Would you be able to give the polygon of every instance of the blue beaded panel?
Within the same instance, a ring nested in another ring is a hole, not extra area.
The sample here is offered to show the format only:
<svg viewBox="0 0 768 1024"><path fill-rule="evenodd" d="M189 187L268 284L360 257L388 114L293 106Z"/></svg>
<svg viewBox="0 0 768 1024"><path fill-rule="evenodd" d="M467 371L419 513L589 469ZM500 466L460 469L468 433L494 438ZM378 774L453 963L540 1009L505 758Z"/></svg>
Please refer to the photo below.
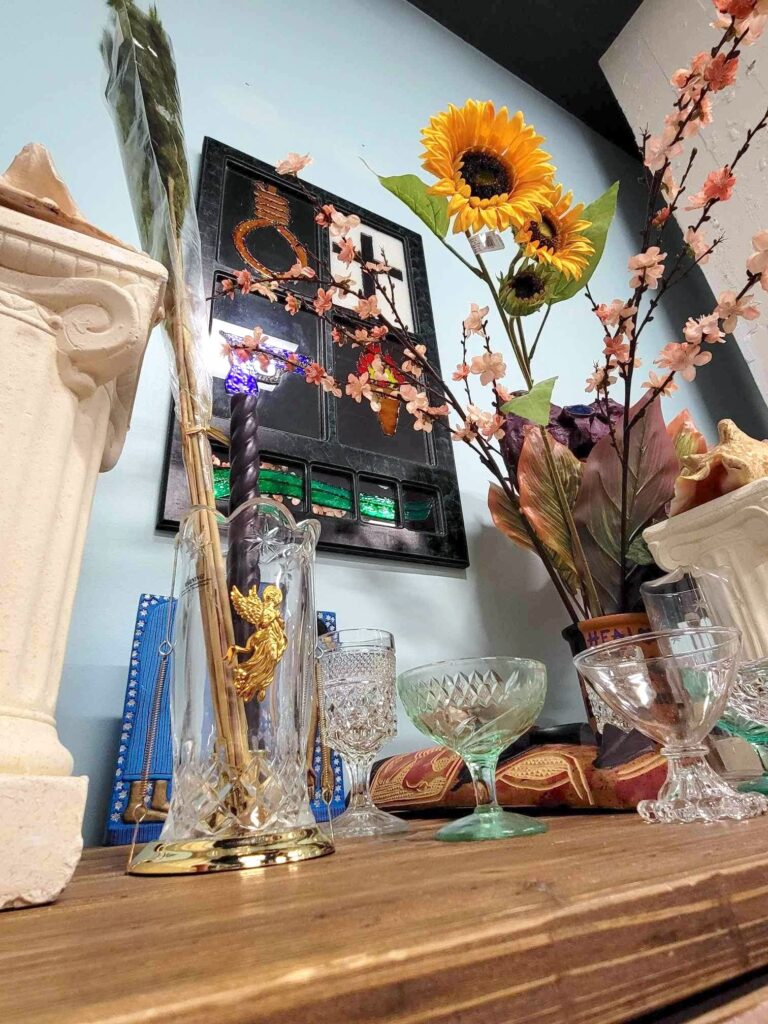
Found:
<svg viewBox="0 0 768 1024"><path fill-rule="evenodd" d="M158 595L142 594L139 601L131 652L121 730L111 797L107 815L105 845L122 845L132 842L135 825L123 818L130 803L131 783L141 779L155 686L160 662L158 647L165 636L168 611L168 598ZM167 780L169 796L172 773L172 749L169 698L173 667L169 663L149 775L148 799L151 803L157 781ZM345 798L341 757L334 753L332 757L335 785L331 811L333 817L345 808ZM152 821L139 826L137 841L142 844L156 840L162 828L162 821ZM327 820L326 805L318 798L310 803L317 820ZM336 630L336 613L321 611L318 616L329 630ZM316 742L313 764L318 780L321 772L320 745Z"/></svg>

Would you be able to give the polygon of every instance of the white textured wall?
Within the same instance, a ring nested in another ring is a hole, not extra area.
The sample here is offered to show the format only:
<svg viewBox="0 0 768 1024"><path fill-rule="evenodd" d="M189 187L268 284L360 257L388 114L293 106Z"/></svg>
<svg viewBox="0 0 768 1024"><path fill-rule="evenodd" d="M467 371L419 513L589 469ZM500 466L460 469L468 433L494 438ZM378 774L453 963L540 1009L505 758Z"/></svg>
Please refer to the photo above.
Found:
<svg viewBox="0 0 768 1024"><path fill-rule="evenodd" d="M601 60L602 68L634 131L647 127L655 135L661 131L664 116L671 110L676 93L668 80L678 68L685 67L696 53L711 48L720 36L719 30L710 27L716 13L710 0L645 0ZM768 129L757 136L735 170L737 182L733 198L714 207L712 220L705 227L708 239L724 233L725 239L702 269L715 295L728 288L738 292L745 283L745 261L751 250L750 239L759 229L768 227ZM768 32L755 45L743 47L736 85L713 96L714 122L687 144L675 166L685 168L692 144L697 146L698 153L685 195L698 191L707 173L732 161L751 127L758 123L768 107ZM739 322L736 338L763 394L768 394L768 315L758 322ZM684 230L700 212L679 210L676 215ZM768 297L757 288L764 312L768 311Z"/></svg>
<svg viewBox="0 0 768 1024"><path fill-rule="evenodd" d="M618 217L594 286L597 297L607 301L626 292L626 261L636 248L637 218L642 207L636 164L561 109L401 0L227 0L159 0L158 7L176 47L188 143L196 167L204 134L272 162L291 149L315 155L308 179L400 223L418 226L407 210L380 187L358 158L362 156L381 173L419 172L419 131L432 113L472 96L523 109L547 139L563 181L587 202L620 177L623 191ZM460 445L456 453L471 560L468 572L432 570L322 555L317 570L318 606L337 610L342 626L375 625L394 631L402 668L450 656L510 653L542 658L549 667L550 691L544 721L573 720L581 715L575 676L560 631L567 622L540 563L493 530L486 509L487 478L474 457ZM157 332L150 343L125 452L117 468L99 480L70 637L59 708L61 736L75 755L75 770L91 775L87 840L99 841L109 791L137 594L168 591L172 541L154 530L168 403L168 376L161 336ZM112 125L102 99L102 76L97 44L106 6L96 0L65 4L55 0L4 0L0 7L0 94L5 98L0 133L0 164L31 139L45 142L86 215L104 228L134 243L136 234ZM602 343L585 300L555 308L537 370L541 378L560 374L554 397L562 403L583 401L583 382ZM460 358L460 323L472 301L486 303L482 289L435 239L425 235L425 250L443 366L449 371ZM706 401L695 387L669 401L671 415L687 402L710 435L716 414L749 413L751 379L737 360ZM670 324L660 316L647 334L651 355L671 337ZM35 515L34 480L25 493L2 497L19 503L19 514ZM699 310L700 298L689 289L681 295L676 322ZM405 721L396 744L401 750L423 742ZM721 368L729 367L728 354L718 352Z"/></svg>

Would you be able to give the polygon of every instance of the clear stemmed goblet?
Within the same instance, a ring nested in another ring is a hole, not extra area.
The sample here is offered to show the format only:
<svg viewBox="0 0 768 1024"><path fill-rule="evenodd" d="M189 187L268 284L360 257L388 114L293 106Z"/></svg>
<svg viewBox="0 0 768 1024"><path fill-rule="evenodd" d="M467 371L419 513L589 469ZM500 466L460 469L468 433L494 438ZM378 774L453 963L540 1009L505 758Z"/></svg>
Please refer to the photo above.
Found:
<svg viewBox="0 0 768 1024"><path fill-rule="evenodd" d="M369 781L371 765L381 746L396 735L395 650L394 639L390 633L376 629L360 628L331 632L319 637L316 650L318 674L328 742L346 761L352 779L348 807L333 823L335 836L355 837L403 832L408 830L407 824L395 816L377 808L370 797Z"/></svg>
<svg viewBox="0 0 768 1024"><path fill-rule="evenodd" d="M706 748L702 743L724 711L739 661L740 633L733 627L712 627L662 631L625 638L582 652L573 659L578 670L590 681L607 705L630 721L637 729L658 743L668 762L668 776L656 799L639 802L637 811L646 821L670 823L750 818L768 811L768 799L760 794L736 792L712 770L705 760Z"/></svg>
<svg viewBox="0 0 768 1024"><path fill-rule="evenodd" d="M542 709L546 692L546 670L543 664L532 660L507 657L486 657L442 662L413 669L399 676L398 691L408 716L422 733L454 751L464 759L474 783L477 805L474 812L447 825L438 831L435 838L446 841L469 841L505 838L546 832L548 826L536 820L501 808L496 799L495 771L499 756L503 750L532 726Z"/></svg>

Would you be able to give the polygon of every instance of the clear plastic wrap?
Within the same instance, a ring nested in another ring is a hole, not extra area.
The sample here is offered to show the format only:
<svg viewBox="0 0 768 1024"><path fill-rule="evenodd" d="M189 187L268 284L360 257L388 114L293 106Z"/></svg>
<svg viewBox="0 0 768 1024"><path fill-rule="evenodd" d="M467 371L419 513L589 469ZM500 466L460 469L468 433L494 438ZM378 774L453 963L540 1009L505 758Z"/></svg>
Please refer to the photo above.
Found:
<svg viewBox="0 0 768 1024"><path fill-rule="evenodd" d="M185 416L180 404L180 392L188 393L195 422L189 426L207 428L211 414L211 379L204 362L203 347L208 335L208 317L202 273L200 238L185 148L181 104L171 43L153 7L145 14L130 0L112 0L113 22L103 35L102 51L108 75L105 94L116 127L126 178L143 249L169 269L164 325L168 346L171 381L177 417L184 423Z"/></svg>

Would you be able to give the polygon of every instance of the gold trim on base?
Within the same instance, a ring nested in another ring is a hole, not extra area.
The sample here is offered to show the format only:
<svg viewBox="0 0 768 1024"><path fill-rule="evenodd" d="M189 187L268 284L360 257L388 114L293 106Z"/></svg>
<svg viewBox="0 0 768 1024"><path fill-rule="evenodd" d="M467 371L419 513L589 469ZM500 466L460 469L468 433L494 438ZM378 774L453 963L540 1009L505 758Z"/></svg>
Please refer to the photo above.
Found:
<svg viewBox="0 0 768 1024"><path fill-rule="evenodd" d="M256 868L280 864L290 864L331 854L335 849L331 840L315 826L262 835L245 835L226 838L207 838L165 842L161 841L147 844L128 866L128 873L138 875L164 875L195 874Z"/></svg>

